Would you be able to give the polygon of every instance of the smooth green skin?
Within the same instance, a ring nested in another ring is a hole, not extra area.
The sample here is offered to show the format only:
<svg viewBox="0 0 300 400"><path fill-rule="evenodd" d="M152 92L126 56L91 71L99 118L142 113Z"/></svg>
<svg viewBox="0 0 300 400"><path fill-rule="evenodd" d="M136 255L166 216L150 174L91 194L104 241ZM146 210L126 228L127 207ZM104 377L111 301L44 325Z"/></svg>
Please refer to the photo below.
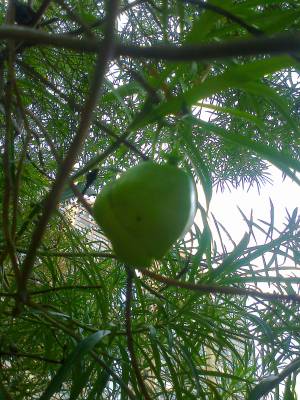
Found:
<svg viewBox="0 0 300 400"><path fill-rule="evenodd" d="M193 222L195 216L197 204L197 196L194 181L189 174L173 165L167 164L162 165L156 164L151 161L147 161L131 168L115 181L107 184L98 196L94 205L94 214L96 221L110 240L117 257L126 264L131 266L146 267L150 266L153 260L162 258L176 241L181 236L189 229Z"/></svg>

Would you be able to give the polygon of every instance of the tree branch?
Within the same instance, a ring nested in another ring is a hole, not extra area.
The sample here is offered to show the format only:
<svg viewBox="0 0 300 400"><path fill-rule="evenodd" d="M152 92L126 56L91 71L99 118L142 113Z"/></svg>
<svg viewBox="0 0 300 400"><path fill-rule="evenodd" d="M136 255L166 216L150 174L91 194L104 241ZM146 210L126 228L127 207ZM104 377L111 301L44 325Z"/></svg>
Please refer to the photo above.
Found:
<svg viewBox="0 0 300 400"><path fill-rule="evenodd" d="M172 45L138 46L132 45L116 44L113 54L115 58L121 56L136 58L140 58L155 59L173 61L190 61L213 60L242 56L286 54L300 51L300 34L295 33L291 34L278 34L271 37L265 36L247 39L197 45L176 46ZM72 37L56 34L50 34L32 29L23 27L2 25L0 28L0 39L11 39L22 40L32 45L50 46L72 50L79 52L95 53L100 52L105 52L105 42L97 39L90 38L86 39L79 39Z"/></svg>
<svg viewBox="0 0 300 400"><path fill-rule="evenodd" d="M260 298L271 301L276 301L276 300L300 303L300 295L294 294L288 295L284 295L275 293L271 293L259 292L260 291L233 287L221 286L213 285L197 284L179 281L178 280L160 275L145 269L139 269L142 274L162 283L164 283L170 286L179 287L185 289L187 289L204 294L205 293L216 293L223 294L236 295L247 296L255 298Z"/></svg>
<svg viewBox="0 0 300 400"><path fill-rule="evenodd" d="M295 52L300 51L300 35L281 34L271 37L264 37L238 40L198 45L187 45L183 46L165 45L157 45L149 47L144 47L132 45L118 45L116 48L116 54L120 56L125 56L135 58L141 58L183 62L209 60L216 60L234 57L244 56L265 55L287 54L290 52Z"/></svg>
<svg viewBox="0 0 300 400"><path fill-rule="evenodd" d="M105 73L113 53L114 43L114 28L118 7L118 0L112 0L109 4L108 23L103 43L102 52L98 54L93 79L90 86L90 91L87 99L81 114L80 125L67 154L59 170L55 181L50 192L45 201L41 217L33 233L31 241L29 245L28 252L23 263L22 270L22 276L18 288L19 302L27 302L26 284L31 273L36 256L37 250L40 245L48 223L52 214L55 210L60 198L62 191L79 153L89 132L89 128L93 118L93 113L98 101L100 95ZM18 312L18 306L15 311Z"/></svg>
<svg viewBox="0 0 300 400"><path fill-rule="evenodd" d="M14 352L14 353L0 351L0 357L2 356L17 357L26 358L30 358L36 360L42 361L55 364L61 364L64 362L62 361L56 360L47 358L39 355L27 353Z"/></svg>
<svg viewBox="0 0 300 400"><path fill-rule="evenodd" d="M256 36L259 36L264 34L264 32L257 28L252 26L247 23L241 18L222 8L210 3L205 2L202 0L181 0L184 2L182 3L198 5L200 7L199 8L208 10L218 14L236 23L247 30L250 33Z"/></svg>
<svg viewBox="0 0 300 400"><path fill-rule="evenodd" d="M116 258L114 254L104 252L88 252L84 253L76 252L63 252L41 251L37 251L37 255L40 257L55 257L76 258L76 257L80 258L85 257L106 258ZM27 254L28 250L21 248L16 248L16 252L18 253Z"/></svg>
<svg viewBox="0 0 300 400"><path fill-rule="evenodd" d="M29 292L30 295L38 295L53 292L65 290L86 290L103 288L103 286L101 285L73 285L75 286L69 285L65 285L67 286L53 287L51 288L38 290Z"/></svg>
<svg viewBox="0 0 300 400"><path fill-rule="evenodd" d="M142 376L139 368L134 348L133 338L132 334L131 323L131 311L132 293L132 289L133 273L132 272L128 267L127 272L127 280L126 293L125 316L125 320L127 339L128 350L129 350L132 366L134 370L141 392L146 400L151 400L149 395Z"/></svg>
<svg viewBox="0 0 300 400"><path fill-rule="evenodd" d="M56 328L61 330L65 333L72 337L79 343L82 339L81 335L78 334L68 327L64 326L66 325L60 321L58 321L47 313L43 308L36 304L30 302L30 306L43 312L43 316L49 323L50 321L51 326L55 326ZM93 358L101 366L111 375L126 392L128 396L131 400L136 400L136 398L131 390L115 372L102 358L100 358L96 351L90 350L89 352Z"/></svg>

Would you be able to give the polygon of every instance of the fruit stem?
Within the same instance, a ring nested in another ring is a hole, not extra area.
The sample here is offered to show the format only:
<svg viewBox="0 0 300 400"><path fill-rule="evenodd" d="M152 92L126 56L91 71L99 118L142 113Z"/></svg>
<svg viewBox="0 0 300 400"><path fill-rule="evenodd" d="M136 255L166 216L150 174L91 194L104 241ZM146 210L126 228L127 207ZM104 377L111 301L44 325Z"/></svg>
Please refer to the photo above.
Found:
<svg viewBox="0 0 300 400"><path fill-rule="evenodd" d="M172 151L171 153L167 154L166 154L165 158L167 159L167 163L171 165L177 166L180 160L180 157L177 151Z"/></svg>

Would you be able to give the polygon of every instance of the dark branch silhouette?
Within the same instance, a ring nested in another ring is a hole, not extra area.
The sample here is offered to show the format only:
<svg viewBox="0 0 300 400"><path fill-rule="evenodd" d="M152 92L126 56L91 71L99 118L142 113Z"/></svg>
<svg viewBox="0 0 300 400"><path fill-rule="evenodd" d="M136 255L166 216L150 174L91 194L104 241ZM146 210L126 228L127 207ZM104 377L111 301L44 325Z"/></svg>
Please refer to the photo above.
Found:
<svg viewBox="0 0 300 400"><path fill-rule="evenodd" d="M36 12L28 5L21 2L17 0L13 0L13 3L15 7L15 21L20 25L28 26L32 25L36 17Z"/></svg>
<svg viewBox="0 0 300 400"><path fill-rule="evenodd" d="M86 182L85 186L82 191L82 194L85 194L88 188L93 184L97 177L99 170L100 169L96 168L94 169L86 175Z"/></svg>

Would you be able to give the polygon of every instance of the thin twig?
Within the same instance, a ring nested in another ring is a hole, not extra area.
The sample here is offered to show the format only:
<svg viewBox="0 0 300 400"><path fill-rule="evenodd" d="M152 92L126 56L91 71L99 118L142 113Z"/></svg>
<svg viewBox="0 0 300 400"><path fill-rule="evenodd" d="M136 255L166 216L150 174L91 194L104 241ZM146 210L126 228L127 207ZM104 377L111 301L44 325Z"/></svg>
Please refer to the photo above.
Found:
<svg viewBox="0 0 300 400"><path fill-rule="evenodd" d="M230 12L216 5L206 2L202 0L183 0L184 3L190 4L194 4L199 6L199 8L209 10L213 12L223 16L232 21L236 23L245 29L251 34L254 36L259 37L265 35L264 31L251 25L250 25L241 18ZM300 60L299 56L294 54L290 54L295 60L299 62Z"/></svg>
<svg viewBox="0 0 300 400"><path fill-rule="evenodd" d="M27 148L30 142L32 135L25 112L18 86L14 79L14 89L16 96L17 102L17 106L21 113L24 125L26 131L26 135L20 155L18 163L16 170L15 179L15 187L13 201L13 212L11 234L15 240L17 221L18 201L21 182L21 177L23 170L27 152Z"/></svg>
<svg viewBox="0 0 300 400"><path fill-rule="evenodd" d="M53 143L51 138L47 131L43 126L41 122L30 112L29 112L32 118L41 130L42 131L46 141L49 146L54 157L58 165L61 167L62 160L61 160L60 156L55 147L54 143ZM69 184L73 192L81 204L92 217L93 217L93 212L92 207L88 204L83 195L77 188L75 184L71 181Z"/></svg>
<svg viewBox="0 0 300 400"><path fill-rule="evenodd" d="M19 60L18 63L24 71L49 88L61 98L66 101L71 108L76 112L81 112L82 106L77 103L71 98L66 94L61 91L51 82L39 73L31 66L27 64L23 61ZM119 137L114 131L103 122L95 119L94 124L98 128L107 134L111 137L117 140ZM122 143L126 146L142 159L144 160L148 160L148 157L139 149L132 143L127 140L125 135L122 138ZM25 110L40 128L41 123L38 123L37 119L29 109Z"/></svg>
<svg viewBox="0 0 300 400"><path fill-rule="evenodd" d="M144 282L142 281L140 281L141 286L145 288L147 290L152 294L161 300L165 301L166 303L168 300L168 299L155 290L150 286Z"/></svg>
<svg viewBox="0 0 300 400"><path fill-rule="evenodd" d="M177 280L183 276L187 273L190 267L190 261L191 257L190 254L185 262L185 266L176 274L175 279ZM168 286L167 284L159 289L159 292L161 292L165 290Z"/></svg>
<svg viewBox="0 0 300 400"><path fill-rule="evenodd" d="M35 15L35 16L32 21L32 25L35 26L40 20L46 11L49 6L51 2L51 0L44 0L41 4Z"/></svg>
<svg viewBox="0 0 300 400"><path fill-rule="evenodd" d="M131 311L132 293L132 289L133 273L132 272L128 267L127 272L127 280L126 293L125 316L125 320L127 339L128 350L129 350L132 366L136 376L141 392L146 400L150 400L151 399L149 395L142 376L139 368L134 348L131 324Z"/></svg>
<svg viewBox="0 0 300 400"><path fill-rule="evenodd" d="M82 206L83 206L89 215L94 216L94 213L92 208L89 203L88 203L84 197L84 196L80 190L79 191L75 184L71 181L69 184L73 192Z"/></svg>
<svg viewBox="0 0 300 400"><path fill-rule="evenodd" d="M135 0L130 3L119 9L118 15L119 15L136 6L137 5L142 3L146 1L147 0ZM107 21L107 17L104 17L90 24L88 27L91 29L98 27L102 25ZM85 32L85 28L79 28L72 31L69 31L65 34L70 35L77 35L81 34Z"/></svg>
<svg viewBox="0 0 300 400"><path fill-rule="evenodd" d="M142 274L151 278L155 280L166 284L169 286L173 286L191 290L196 292L205 293L215 293L232 295L236 295L247 296L255 298L260 298L271 301L279 300L283 301L294 302L300 303L300 295L294 294L289 295L285 295L274 293L267 293L254 290L234 287L211 285L197 284L186 282L178 281L178 280L160 275L145 269L140 269Z"/></svg>
<svg viewBox="0 0 300 400"><path fill-rule="evenodd" d="M82 337L75 332L60 321L58 321L48 314L46 310L38 305L31 302L28 304L33 308L37 309L43 313L43 317L53 326L61 330L66 333L73 338L78 342L82 341ZM131 390L115 372L94 350L89 351L94 360L96 360L108 373L108 374L112 376L115 380L126 392L128 396L131 400L137 400Z"/></svg>
<svg viewBox="0 0 300 400"><path fill-rule="evenodd" d="M100 358L98 354L94 351L90 351L90 352L94 360L98 362L108 373L108 374L112 376L112 377L120 386L122 388L126 391L126 393L131 400L137 400L135 396L131 390L115 372L104 360Z"/></svg>
<svg viewBox="0 0 300 400"><path fill-rule="evenodd" d="M12 293L0 292L0 297L9 297L14 298L16 295L16 293Z"/></svg>
<svg viewBox="0 0 300 400"><path fill-rule="evenodd" d="M62 7L62 8L67 14L71 20L75 22L82 27L80 28L81 32L87 34L88 37L94 37L94 35L90 27L79 15L74 12L72 8L70 8L68 4L66 4L64 0L56 0L54 1Z"/></svg>
<svg viewBox="0 0 300 400"><path fill-rule="evenodd" d="M29 291L29 294L32 295L38 295L53 292L65 290L86 290L103 288L103 286L101 285L67 285L65 286L55 287L44 289L32 291Z"/></svg>
<svg viewBox="0 0 300 400"><path fill-rule="evenodd" d="M105 252L88 252L84 253L76 252L62 252L42 251L37 251L37 255L40 257L50 257L77 258L87 257L104 258L115 258L117 257L113 254ZM28 250L26 249L20 248L16 248L16 252L24 254L27 254Z"/></svg>
<svg viewBox="0 0 300 400"><path fill-rule="evenodd" d="M72 175L70 179L74 180L91 170L102 162L120 146L128 136L129 135L129 131L125 131L122 135L117 138L114 143L113 143L105 150L101 153L95 156L89 161L79 170Z"/></svg>
<svg viewBox="0 0 300 400"><path fill-rule="evenodd" d="M122 139L122 143L130 149L134 153L139 156L142 160L146 161L149 160L149 157L148 157L137 147L132 143L127 140L127 139L123 137ZM96 121L95 124L97 126L111 137L117 140L120 138L113 130L102 122L98 121Z"/></svg>
<svg viewBox="0 0 300 400"><path fill-rule="evenodd" d="M222 8L210 3L205 2L201 0L182 0L184 3L197 5L200 7L198 8L209 10L223 16L236 23L247 30L250 33L256 36L258 36L263 35L263 31L257 28L252 26L247 23L241 18Z"/></svg>
<svg viewBox="0 0 300 400"><path fill-rule="evenodd" d="M32 111L27 108L25 111L26 115L30 115L29 116L35 123L38 127L39 129L42 133L57 163L61 162L61 160L59 154L56 149L51 137L50 136L48 132L45 128L40 120L36 117Z"/></svg>
<svg viewBox="0 0 300 400"><path fill-rule="evenodd" d="M39 355L27 353L22 353L18 352L12 353L8 352L0 351L0 357L2 356L17 357L26 358L30 358L36 360L42 361L55 364L63 364L63 361L51 359Z"/></svg>

